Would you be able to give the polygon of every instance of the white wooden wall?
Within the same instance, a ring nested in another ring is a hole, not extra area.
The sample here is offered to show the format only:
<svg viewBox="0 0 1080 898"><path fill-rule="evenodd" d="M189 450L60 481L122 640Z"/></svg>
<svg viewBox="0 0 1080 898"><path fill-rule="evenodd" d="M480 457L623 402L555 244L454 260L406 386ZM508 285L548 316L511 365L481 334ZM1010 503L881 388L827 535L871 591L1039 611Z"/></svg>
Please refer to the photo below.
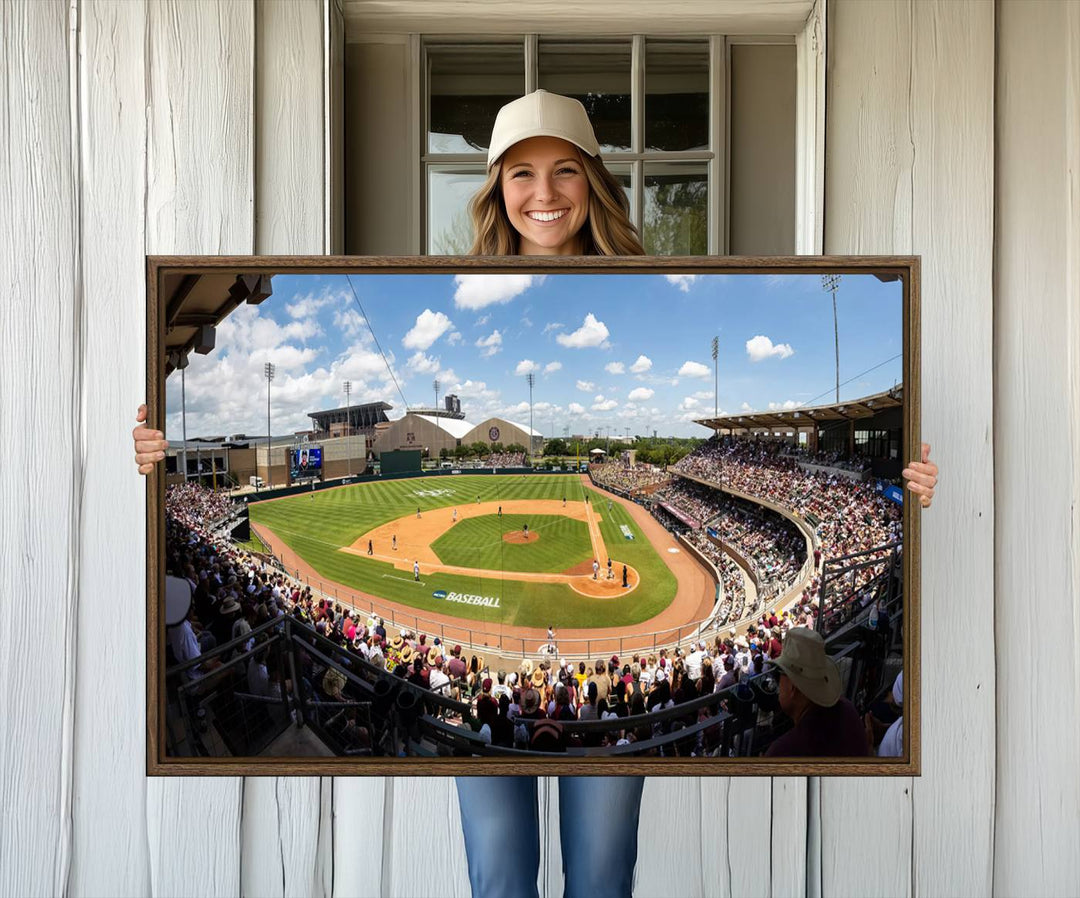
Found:
<svg viewBox="0 0 1080 898"><path fill-rule="evenodd" d="M453 781L424 779L146 779L144 773L144 485L130 460L130 415L144 395L144 253L325 253L335 238L330 207L340 187L327 125L333 55L342 30L333 0L5 0L0 7L0 184L0 423L6 444L0 478L0 895L143 896L408 896L424 894L467 895L468 887ZM1080 887L1080 322L1080 3L835 1L829 3L824 250L836 253L915 253L923 256L923 432L945 474L923 529L923 777L915 779L654 779L645 787L638 895L1075 895ZM543 882L547 895L561 893L555 783L544 783ZM26 477L26 453L45 460L44 477Z"/></svg>

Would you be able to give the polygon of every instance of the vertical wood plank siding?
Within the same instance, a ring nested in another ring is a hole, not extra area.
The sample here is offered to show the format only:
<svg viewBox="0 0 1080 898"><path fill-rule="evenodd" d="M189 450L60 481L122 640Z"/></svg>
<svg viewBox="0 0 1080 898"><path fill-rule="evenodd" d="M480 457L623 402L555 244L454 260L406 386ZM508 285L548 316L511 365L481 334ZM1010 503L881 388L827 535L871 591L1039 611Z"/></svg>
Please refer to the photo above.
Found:
<svg viewBox="0 0 1080 898"><path fill-rule="evenodd" d="M83 429L80 417L77 372L81 350L77 217L76 124L72 117L71 70L68 5L55 2L4 5L0 19L0 152L3 200L0 206L0 427L9 451L0 469L0 558L4 619L0 627L0 717L5 733L0 743L0 882L7 893L31 896L55 894L64 887L71 851L70 820L76 648L74 627L41 628L25 610L31 603L66 624L78 613L78 532ZM23 442L47 457L48 476L34 477L21 457Z"/></svg>
<svg viewBox="0 0 1080 898"><path fill-rule="evenodd" d="M993 552L992 343L994 6L987 3L865 4L843 0L830 4L828 127L826 147L826 253L910 253L922 255L922 434L945 473L940 497L922 522L922 778L906 780L823 780L821 784L822 895L988 894L991 889L990 850L994 804L994 655Z"/></svg>
<svg viewBox="0 0 1080 898"><path fill-rule="evenodd" d="M223 3L195 3L174 0L148 4L148 102L146 252L152 254L178 253L245 254L253 252L253 157L254 3L246 0ZM235 896L242 893L241 858L244 780L237 778L153 778L148 781L147 819L153 895Z"/></svg>
<svg viewBox="0 0 1080 898"><path fill-rule="evenodd" d="M9 449L0 471L0 676L0 896L466 896L468 884L454 781L379 778L147 779L144 775L144 485L130 461L130 414L144 395L145 253L322 253L340 233L341 155L326 120L341 108L343 19L339 0L16 0L0 7L0 178L0 427ZM922 255L922 431L944 472L934 510L923 518L922 777L911 779L652 779L644 794L636 896L1070 895L1080 880L1080 729L1073 711L1080 703L1080 23L1080 3L830 0L828 14L824 251L832 253L912 253ZM562 894L557 785L543 782L541 894ZM39 475L14 462L24 442L45 462Z"/></svg>
<svg viewBox="0 0 1080 898"><path fill-rule="evenodd" d="M1080 889L1080 716L1080 422L1080 12L1073 3L999 3L997 159L996 335L995 496L998 508L996 542L996 644L1000 674L997 692L997 799L993 857L995 892L1002 895L1070 895Z"/></svg>

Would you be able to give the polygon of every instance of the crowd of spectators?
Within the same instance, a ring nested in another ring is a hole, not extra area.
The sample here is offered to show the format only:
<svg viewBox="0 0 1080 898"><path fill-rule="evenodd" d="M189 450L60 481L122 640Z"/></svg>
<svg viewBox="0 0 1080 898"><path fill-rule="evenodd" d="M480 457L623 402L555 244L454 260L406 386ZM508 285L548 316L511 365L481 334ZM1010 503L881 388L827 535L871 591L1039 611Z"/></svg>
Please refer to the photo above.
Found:
<svg viewBox="0 0 1080 898"><path fill-rule="evenodd" d="M231 500L194 485L170 488L166 496L167 573L187 579L192 588L192 608L183 624L169 628L170 664L197 659L227 642L235 641L266 623L291 614L339 647L334 651L311 640L311 647L327 654L336 651L339 666L363 673L360 660L447 698L469 703L464 720L433 700L427 710L477 730L481 739L494 745L560 752L574 745L613 746L645 741L704 720L718 711L715 705L651 723L635 720L622 727L617 721L676 707L700 696L727 690L762 672L765 659L777 657L784 632L793 626L812 626L812 601L790 613L771 611L757 619L746 636L716 635L709 646L703 641L688 648L578 661L525 659L517 669L496 669L481 656L405 628L391 636L382 620L316 595L264 557L243 551L214 533L214 524L230 514ZM283 653L271 651L253 637L234 646L230 654L194 667L187 677L209 674L227 658L248 657L233 675L237 690L272 698L302 695L310 710L346 751L356 754L373 753L372 734L355 702L365 698L337 666L329 666L303 645L297 648L295 674L287 668ZM652 754L714 755L720 751L720 727L709 726L686 745L651 749ZM569 720L612 720L610 730L571 736L561 726ZM742 574L721 559L722 570L733 613ZM768 721L769 712L759 711L759 723ZM270 625L260 638L281 628Z"/></svg>
<svg viewBox="0 0 1080 898"><path fill-rule="evenodd" d="M525 466L525 452L493 452L484 459L484 467L498 468L517 467L521 467Z"/></svg>
<svg viewBox="0 0 1080 898"><path fill-rule="evenodd" d="M902 541L902 509L876 492L872 483L855 481L843 476L803 470L784 444L726 439L709 441L676 464L677 471L732 488L749 495L782 505L812 524L819 542L815 565L819 571L822 560L879 549L871 558L883 562L863 569L848 582L846 595L850 595L881 574L890 552L879 547ZM829 596L829 601L840 601L840 596Z"/></svg>
<svg viewBox="0 0 1080 898"><path fill-rule="evenodd" d="M763 597L768 598L786 589L798 576L806 559L806 540L797 527L777 513L694 482L679 478L653 495L653 501L676 509L705 528L716 531L720 539L734 548L749 562L755 574Z"/></svg>
<svg viewBox="0 0 1080 898"><path fill-rule="evenodd" d="M598 484L628 494L651 491L652 487L664 484L671 480L671 476L665 471L646 464L639 464L632 466L620 460L590 465L589 471L594 481Z"/></svg>
<svg viewBox="0 0 1080 898"><path fill-rule="evenodd" d="M813 452L804 447L795 447L787 445L782 448L781 453L799 462L820 466L838 468L860 474L867 472L871 467L870 459L857 455L849 457L838 451L821 451Z"/></svg>
<svg viewBox="0 0 1080 898"><path fill-rule="evenodd" d="M745 577L742 569L736 562L702 531L695 531L686 537L716 568L720 575L723 588L723 597L714 619L719 627L742 619L753 610L748 605L748 593L745 586Z"/></svg>

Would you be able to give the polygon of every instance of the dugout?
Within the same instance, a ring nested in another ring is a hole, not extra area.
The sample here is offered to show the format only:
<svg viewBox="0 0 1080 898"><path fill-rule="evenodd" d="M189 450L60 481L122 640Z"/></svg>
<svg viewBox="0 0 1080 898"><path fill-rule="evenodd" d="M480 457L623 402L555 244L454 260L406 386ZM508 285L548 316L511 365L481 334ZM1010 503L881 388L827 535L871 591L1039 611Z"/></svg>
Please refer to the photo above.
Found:
<svg viewBox="0 0 1080 898"><path fill-rule="evenodd" d="M380 456L380 471L381 475L402 473L417 472L421 470L422 451L418 449L408 449L406 450L391 450L382 452Z"/></svg>

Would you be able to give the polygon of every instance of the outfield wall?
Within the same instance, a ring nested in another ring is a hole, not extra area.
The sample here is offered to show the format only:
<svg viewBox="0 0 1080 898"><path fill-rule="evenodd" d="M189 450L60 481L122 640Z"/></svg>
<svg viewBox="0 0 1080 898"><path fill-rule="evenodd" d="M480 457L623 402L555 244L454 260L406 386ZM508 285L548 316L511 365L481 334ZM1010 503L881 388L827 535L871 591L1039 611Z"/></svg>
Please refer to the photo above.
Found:
<svg viewBox="0 0 1080 898"><path fill-rule="evenodd" d="M269 490L265 489L242 496L249 504L305 493L318 492L322 490L361 483L381 482L424 477L436 477L462 475L565 475L577 472L555 471L519 468L471 468L438 469L419 471L397 472L392 474L366 475L359 475L331 481L317 482Z"/></svg>

